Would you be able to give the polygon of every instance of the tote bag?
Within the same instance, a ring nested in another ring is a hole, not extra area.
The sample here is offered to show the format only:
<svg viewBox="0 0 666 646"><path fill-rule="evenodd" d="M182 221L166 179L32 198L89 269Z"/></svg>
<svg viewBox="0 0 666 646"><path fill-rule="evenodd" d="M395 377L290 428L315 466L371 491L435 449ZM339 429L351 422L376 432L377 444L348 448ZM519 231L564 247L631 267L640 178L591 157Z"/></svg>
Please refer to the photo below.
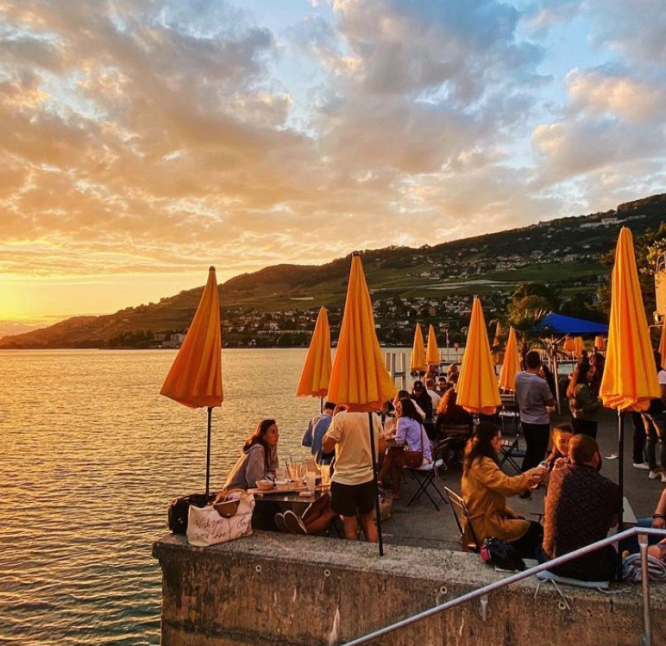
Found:
<svg viewBox="0 0 666 646"><path fill-rule="evenodd" d="M198 547L204 547L221 543L251 535L252 531L251 521L255 503L254 496L243 490L233 490L228 492L227 499L238 498L239 502L236 512L230 516L226 512L224 517L216 510L215 506L211 505L201 508L190 506L188 519L187 536L189 544Z"/></svg>

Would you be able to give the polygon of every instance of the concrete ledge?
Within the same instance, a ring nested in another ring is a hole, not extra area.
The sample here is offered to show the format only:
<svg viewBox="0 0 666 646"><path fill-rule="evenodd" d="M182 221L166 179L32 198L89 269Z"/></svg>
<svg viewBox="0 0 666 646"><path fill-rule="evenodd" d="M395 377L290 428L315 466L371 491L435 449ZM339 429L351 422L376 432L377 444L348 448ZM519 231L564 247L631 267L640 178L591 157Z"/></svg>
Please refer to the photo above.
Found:
<svg viewBox="0 0 666 646"><path fill-rule="evenodd" d="M243 646L253 644L272 646L331 646L355 638L502 578L475 555L451 551L387 545L384 558L378 557L376 546L333 539L257 532L251 537L209 548L191 548L184 537L170 535L154 544L153 551L163 570L162 646ZM479 601L473 601L388 636L380 642L391 646L421 644L496 646L552 646L573 643L577 646L636 645L642 632L642 606L640 585L616 586L614 596L571 587L563 588L572 610L560 609L560 599L551 585L543 583L535 599L537 580L528 579L490 595L487 622L481 619ZM656 645L666 636L666 585L651 585L653 631Z"/></svg>

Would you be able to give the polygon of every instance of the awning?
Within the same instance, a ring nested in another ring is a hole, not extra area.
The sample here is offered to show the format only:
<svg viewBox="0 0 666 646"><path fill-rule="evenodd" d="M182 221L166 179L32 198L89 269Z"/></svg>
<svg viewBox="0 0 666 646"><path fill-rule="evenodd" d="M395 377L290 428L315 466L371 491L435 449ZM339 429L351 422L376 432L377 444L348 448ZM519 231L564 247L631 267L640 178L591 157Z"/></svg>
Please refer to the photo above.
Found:
<svg viewBox="0 0 666 646"><path fill-rule="evenodd" d="M571 334L575 335L592 334L607 334L609 329L608 325L553 313L549 313L535 328L538 331L543 330L547 330L557 334Z"/></svg>

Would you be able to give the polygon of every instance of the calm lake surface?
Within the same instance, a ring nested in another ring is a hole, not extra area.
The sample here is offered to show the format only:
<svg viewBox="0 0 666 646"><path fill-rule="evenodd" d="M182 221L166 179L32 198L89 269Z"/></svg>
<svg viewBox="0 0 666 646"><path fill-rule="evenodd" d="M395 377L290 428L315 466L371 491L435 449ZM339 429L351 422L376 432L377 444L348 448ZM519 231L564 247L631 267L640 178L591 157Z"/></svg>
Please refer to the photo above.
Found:
<svg viewBox="0 0 666 646"><path fill-rule="evenodd" d="M159 395L159 390L177 351L62 351L2 351L0 360L0 643L27 645L128 645L159 644L161 570L151 555L151 543L166 532L166 508L171 498L205 489L206 409L189 409ZM225 400L221 409L214 409L211 489L217 489L238 457L242 441L262 418L275 417L280 430L279 455L306 456L299 442L309 419L319 411L319 400L294 396L306 351L302 349L224 350L222 359Z"/></svg>

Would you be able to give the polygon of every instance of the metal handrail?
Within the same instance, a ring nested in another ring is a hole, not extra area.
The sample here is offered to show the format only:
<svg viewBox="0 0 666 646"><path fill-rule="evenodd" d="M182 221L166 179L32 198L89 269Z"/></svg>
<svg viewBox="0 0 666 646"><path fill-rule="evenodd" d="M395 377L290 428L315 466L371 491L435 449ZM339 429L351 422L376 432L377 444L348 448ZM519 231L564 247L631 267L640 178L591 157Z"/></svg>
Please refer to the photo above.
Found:
<svg viewBox="0 0 666 646"><path fill-rule="evenodd" d="M512 575L504 579L490 584L388 626L346 643L344 646L356 646L370 642L401 628L405 627L471 600L481 597L516 582L530 577L536 574L593 552L599 549L633 536L655 536L666 538L666 530L661 530L650 528L633 527L559 557ZM642 574L643 582L643 604L645 635L642 643L646 646L651 646L651 630L648 589L647 556L647 540L640 542Z"/></svg>

